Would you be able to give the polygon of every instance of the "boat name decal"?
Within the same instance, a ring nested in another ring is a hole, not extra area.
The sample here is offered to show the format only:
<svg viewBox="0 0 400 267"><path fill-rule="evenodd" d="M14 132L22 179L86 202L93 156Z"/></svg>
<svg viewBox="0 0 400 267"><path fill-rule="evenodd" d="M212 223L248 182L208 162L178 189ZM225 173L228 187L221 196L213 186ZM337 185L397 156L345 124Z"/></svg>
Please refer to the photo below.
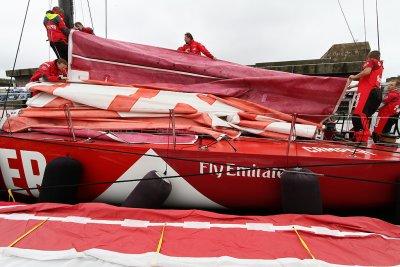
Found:
<svg viewBox="0 0 400 267"><path fill-rule="evenodd" d="M41 185L46 165L46 160L43 154L36 151L31 151L10 149L0 148L0 166L2 177L7 188L12 189L19 189L29 187L37 187ZM20 194L31 195L38 197L39 193L38 190L27 191L19 191Z"/></svg>
<svg viewBox="0 0 400 267"><path fill-rule="evenodd" d="M278 168L266 168L258 167L255 163L250 167L237 166L233 163L219 164L204 162L200 162L200 174L214 174L217 178L221 178L223 175L232 177L233 176L239 177L258 178L265 178L278 179L282 176L280 175L286 170Z"/></svg>
<svg viewBox="0 0 400 267"><path fill-rule="evenodd" d="M307 147L303 146L302 148L307 151L313 153L319 153L323 152L334 153L354 153L355 149L356 151L356 153L367 155L375 155L374 153L360 149L348 148L336 148L318 147Z"/></svg>

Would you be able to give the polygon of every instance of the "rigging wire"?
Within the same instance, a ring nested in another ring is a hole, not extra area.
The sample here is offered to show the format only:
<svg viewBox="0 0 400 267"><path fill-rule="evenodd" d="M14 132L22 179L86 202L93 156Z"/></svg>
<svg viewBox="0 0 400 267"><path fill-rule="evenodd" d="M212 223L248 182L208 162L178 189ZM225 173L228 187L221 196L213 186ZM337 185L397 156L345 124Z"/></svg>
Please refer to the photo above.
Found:
<svg viewBox="0 0 400 267"><path fill-rule="evenodd" d="M337 0L339 6L344 19L348 29L350 33L354 43L357 43L354 36L349 24L347 18L345 14L342 6L340 0Z"/></svg>
<svg viewBox="0 0 400 267"><path fill-rule="evenodd" d="M365 50L365 56L367 56L367 36L366 19L366 15L365 4L365 0L362 0L363 10L363 20L364 34Z"/></svg>
<svg viewBox="0 0 400 267"><path fill-rule="evenodd" d="M162 156L137 152L129 151L125 151L108 148L93 147L82 145L78 143L74 143L74 148L81 148L96 151L116 153L128 155L142 156L153 158L157 158L187 162L198 163L203 163L216 164L220 165L225 163L221 162L217 162L209 160L205 161L200 159L188 158L187 157L183 158L172 156ZM340 163L328 164L320 164L302 165L298 167L334 167L353 166L372 165L399 164L400 162L399 160L394 160L392 161L379 161L369 162L371 161L363 162ZM46 143L55 144L48 140L40 140L30 139L29 141L36 143ZM400 152L391 151L387 150L381 150L373 148L369 148L369 149L374 150L396 154L400 154ZM71 145L66 143L57 143L56 144L60 146L67 147L71 147ZM20 139L13 136L4 136L2 137L7 138ZM275 166L266 166L259 167L262 168L274 168ZM252 167L246 166L236 165L237 167L250 168ZM368 147L361 147L367 149Z"/></svg>
<svg viewBox="0 0 400 267"><path fill-rule="evenodd" d="M11 77L9 85L6 91L6 95L3 107L2 115L1 118L3 118L6 110L10 89L12 87L16 64L19 53L24 30L25 25L28 12L30 3L31 0L28 0L25 13L23 22L19 38L19 40L16 53L15 56L12 70L11 75Z"/></svg>
<svg viewBox="0 0 400 267"><path fill-rule="evenodd" d="M84 13L83 2L82 1L84 0L78 0L80 1L81 13L83 25L85 25L86 27L86 22Z"/></svg>
<svg viewBox="0 0 400 267"><path fill-rule="evenodd" d="M76 19L76 14L77 16L76 7L75 0L72 0L72 6L73 4L72 10L73 14L73 18L72 18L75 23ZM72 24L71 26L73 26Z"/></svg>
<svg viewBox="0 0 400 267"><path fill-rule="evenodd" d="M171 108L169 111L169 119L168 130L167 147L167 156L169 156L170 146L170 140L171 130L172 114L173 110ZM166 161L165 163L165 168L164 175L167 175L168 165Z"/></svg>
<svg viewBox="0 0 400 267"><path fill-rule="evenodd" d="M108 2L109 1L105 0L105 38L108 38Z"/></svg>
<svg viewBox="0 0 400 267"><path fill-rule="evenodd" d="M382 50L380 48L380 38L379 23L379 17L378 4L378 0L375 0L376 6L376 22L377 34L378 50L378 51Z"/></svg>
<svg viewBox="0 0 400 267"><path fill-rule="evenodd" d="M146 181L159 180L167 180L192 177L201 177L207 175L213 175L230 173L232 170L227 170L223 171L217 171L205 173L196 173L179 175L175 175L160 177L140 178L123 180L103 181L85 183L69 184L59 185L41 186L31 187L12 189L0 189L0 193L6 192L10 190L14 192L30 190L30 191L35 190L49 189L72 187L79 187L100 185L109 184L116 184L125 183ZM361 182L378 184L387 185L400 185L400 182L396 181L392 182L392 181L383 180L380 178L373 178L367 179L356 177L351 177L334 175L326 174L312 173L313 175L320 176L327 178L346 180L357 182ZM310 175L310 173L308 172L293 170L285 170L285 172L290 173L303 174ZM246 171L261 170L268 168L254 167L250 167L246 169ZM268 169L274 168L279 169L284 167L271 167ZM264 177L259 179L265 179Z"/></svg>
<svg viewBox="0 0 400 267"><path fill-rule="evenodd" d="M351 148L356 148L356 150L359 148L372 151L377 151L390 153L394 155L400 155L400 151L393 151L393 144L391 145L391 149L389 150L384 149L380 149L376 146L365 146L361 144L358 142L353 142L348 140L344 138L336 137L336 140L324 140L324 143L329 144L337 144L345 146ZM199 144L190 144L192 145L184 146L180 147L179 151L180 150L184 151L184 149L190 147L198 145ZM317 144L320 142L317 140L308 140L307 143L310 144ZM266 138L266 140L283 141L287 141L287 139L279 139L271 138L273 139ZM214 144L218 142L219 141L214 141L209 144L204 146L205 147L209 147ZM387 145L392 143L388 143L382 142L384 143L374 143L377 145ZM300 115L309 116L323 116L321 115L302 114ZM92 139L90 138L86 139L88 140L81 140L81 142L85 143L86 141ZM302 144L302 139L295 142L298 143ZM135 154L134 152L135 155L139 155L143 156L144 154L139 153ZM93 149L95 148L87 147L82 147L85 148L89 149ZM379 117L382 118L392 118L390 117ZM115 149L114 152L118 152ZM37 141L35 140L30 140L33 141ZM50 141L52 140L48 140L46 141ZM234 149L235 151L236 153L236 149Z"/></svg>
<svg viewBox="0 0 400 267"><path fill-rule="evenodd" d="M86 0L87 2L87 4L89 12L90 19L91 23L91 27L93 30L94 32L94 27L92 15L91 8L89 1L90 0Z"/></svg>
<svg viewBox="0 0 400 267"><path fill-rule="evenodd" d="M48 49L48 61L50 61L51 55L51 48L49 44ZM47 9L51 10L52 8L52 4L53 0L49 0L49 8Z"/></svg>

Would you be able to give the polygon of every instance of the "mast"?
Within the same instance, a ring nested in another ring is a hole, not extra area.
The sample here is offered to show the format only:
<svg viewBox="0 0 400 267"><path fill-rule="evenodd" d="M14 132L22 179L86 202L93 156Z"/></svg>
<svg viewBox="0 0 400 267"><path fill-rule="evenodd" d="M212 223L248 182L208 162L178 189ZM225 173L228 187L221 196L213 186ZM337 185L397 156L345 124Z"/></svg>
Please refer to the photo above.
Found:
<svg viewBox="0 0 400 267"><path fill-rule="evenodd" d="M74 23L73 8L73 0L58 0L59 7L64 10L65 16L65 22L67 26L67 27L72 28Z"/></svg>
<svg viewBox="0 0 400 267"><path fill-rule="evenodd" d="M105 0L105 38L109 37L108 36L108 4L107 0Z"/></svg>

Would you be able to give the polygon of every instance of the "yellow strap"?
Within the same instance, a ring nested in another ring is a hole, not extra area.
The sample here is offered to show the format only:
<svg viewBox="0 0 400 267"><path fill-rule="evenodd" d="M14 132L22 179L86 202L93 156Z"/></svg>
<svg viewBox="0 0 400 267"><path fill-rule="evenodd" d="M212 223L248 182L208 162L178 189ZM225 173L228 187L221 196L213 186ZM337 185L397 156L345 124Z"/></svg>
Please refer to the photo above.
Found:
<svg viewBox="0 0 400 267"><path fill-rule="evenodd" d="M16 240L11 243L8 247L12 247L24 238L30 234L44 224L48 219L46 219L35 226L24 234L16 239Z"/></svg>
<svg viewBox="0 0 400 267"><path fill-rule="evenodd" d="M10 203L11 199L13 202L16 202L12 192L12 189L8 189L8 200Z"/></svg>
<svg viewBox="0 0 400 267"><path fill-rule="evenodd" d="M161 234L156 250L157 253L160 253L164 237L164 234L166 225L165 223L162 229Z"/></svg>
<svg viewBox="0 0 400 267"><path fill-rule="evenodd" d="M294 226L293 225L293 230L294 230L300 242L304 248L308 253L311 257L313 259L315 259L315 257L314 257L306 243L300 235L298 231L296 230Z"/></svg>

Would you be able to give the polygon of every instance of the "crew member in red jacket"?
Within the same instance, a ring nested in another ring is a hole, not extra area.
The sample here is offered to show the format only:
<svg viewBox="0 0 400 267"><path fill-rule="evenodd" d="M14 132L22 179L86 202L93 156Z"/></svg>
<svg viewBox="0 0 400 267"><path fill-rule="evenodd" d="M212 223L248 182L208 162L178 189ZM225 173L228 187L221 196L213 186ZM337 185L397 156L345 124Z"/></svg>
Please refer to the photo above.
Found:
<svg viewBox="0 0 400 267"><path fill-rule="evenodd" d="M94 32L92 28L88 27L84 27L82 23L80 22L76 22L74 25L74 29L83 32L90 34L93 34L94 36Z"/></svg>
<svg viewBox="0 0 400 267"><path fill-rule="evenodd" d="M70 30L66 26L62 16L49 10L46 13L43 23L46 29L48 38L50 45L58 58L62 58L68 61L68 38Z"/></svg>
<svg viewBox="0 0 400 267"><path fill-rule="evenodd" d="M186 33L184 36L184 40L186 44L183 46L178 48L178 51L191 54L199 55L203 54L209 58L214 59L216 59L206 48L205 46L198 42L194 41L193 37L191 33Z"/></svg>
<svg viewBox="0 0 400 267"><path fill-rule="evenodd" d="M386 96L383 101L384 104L379 110L377 121L372 135L375 142L379 142L381 135L389 134L394 124L395 125L399 118L400 108L400 93L399 82L397 81L390 84Z"/></svg>
<svg viewBox="0 0 400 267"><path fill-rule="evenodd" d="M370 117L376 112L380 105L382 100L382 92L380 86L383 70L383 63L380 59L380 51L372 51L368 54L367 58L362 67L362 71L356 75L349 75L349 83L354 80L359 80L357 94L358 92L358 98L353 113L352 119L354 130L354 137L356 142L367 142L371 134L369 129L370 125Z"/></svg>
<svg viewBox="0 0 400 267"><path fill-rule="evenodd" d="M53 61L46 62L40 65L39 67L33 75L30 80L31 82L40 81L58 82L62 81L66 81L68 62L64 59L60 58Z"/></svg>

